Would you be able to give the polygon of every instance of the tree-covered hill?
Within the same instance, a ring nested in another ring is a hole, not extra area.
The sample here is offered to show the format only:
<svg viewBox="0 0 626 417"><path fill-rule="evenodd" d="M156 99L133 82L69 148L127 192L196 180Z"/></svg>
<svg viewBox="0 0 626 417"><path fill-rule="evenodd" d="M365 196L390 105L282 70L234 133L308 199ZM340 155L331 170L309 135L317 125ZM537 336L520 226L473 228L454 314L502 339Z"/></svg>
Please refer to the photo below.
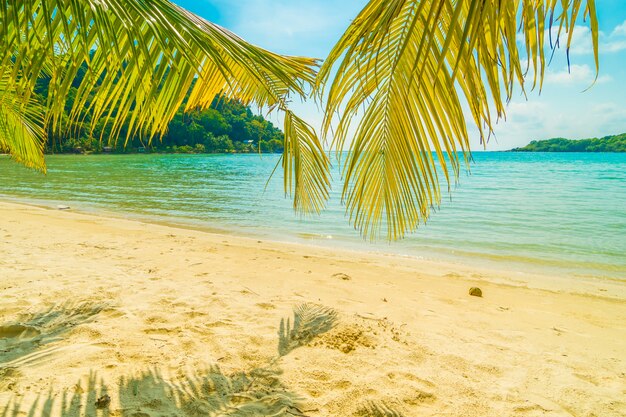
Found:
<svg viewBox="0 0 626 417"><path fill-rule="evenodd" d="M618 135L608 136L601 138L596 138L577 140L572 140L561 138L555 138L547 140L537 141L533 141L525 147L512 149L513 152L626 152L626 133Z"/></svg>
<svg viewBox="0 0 626 417"><path fill-rule="evenodd" d="M82 123L73 123L68 130L67 125L62 130L63 134L59 134L49 129L46 153L75 153L82 152L89 153L110 152L122 153L129 152L208 153L283 152L283 133L270 122L260 115L255 115L250 108L238 101L220 97L216 97L209 109L184 113L182 107L170 122L167 133L161 138L156 138L149 144L139 136L130 137L126 144L127 130L122 126L120 139L114 143L108 143L110 128L105 117L98 121L94 130L90 131L91 120L89 113L85 114ZM71 109L84 72L79 72L67 98L65 109L66 113L61 123L68 123L68 115ZM48 95L48 84L44 78L38 85L36 90L41 102L45 102Z"/></svg>

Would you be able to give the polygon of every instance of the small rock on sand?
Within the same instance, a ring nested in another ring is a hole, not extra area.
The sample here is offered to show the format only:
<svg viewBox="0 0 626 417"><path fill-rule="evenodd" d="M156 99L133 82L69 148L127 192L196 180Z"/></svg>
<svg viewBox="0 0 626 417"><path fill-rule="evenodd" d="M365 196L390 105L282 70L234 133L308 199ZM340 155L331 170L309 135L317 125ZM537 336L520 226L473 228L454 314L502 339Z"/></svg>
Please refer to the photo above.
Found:
<svg viewBox="0 0 626 417"><path fill-rule="evenodd" d="M482 291L480 288L476 287L472 287L471 289L470 287L469 294L471 296L480 297L484 296L482 295Z"/></svg>
<svg viewBox="0 0 626 417"><path fill-rule="evenodd" d="M351 277L348 275L344 273L337 273L333 275L333 277L341 279L347 281L351 280Z"/></svg>
<svg viewBox="0 0 626 417"><path fill-rule="evenodd" d="M95 405L97 409L104 409L109 407L111 400L110 396L106 395L102 396L103 397L98 398L95 404Z"/></svg>

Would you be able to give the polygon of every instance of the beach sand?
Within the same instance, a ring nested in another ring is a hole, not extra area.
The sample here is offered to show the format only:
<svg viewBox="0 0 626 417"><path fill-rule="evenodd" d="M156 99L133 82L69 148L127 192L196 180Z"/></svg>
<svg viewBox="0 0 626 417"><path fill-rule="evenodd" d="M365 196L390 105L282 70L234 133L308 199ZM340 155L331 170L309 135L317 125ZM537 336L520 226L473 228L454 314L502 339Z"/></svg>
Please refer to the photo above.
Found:
<svg viewBox="0 0 626 417"><path fill-rule="evenodd" d="M283 409L283 416L541 416L614 417L626 415L626 286L624 281L573 279L485 269L394 256L263 241L159 225L9 203L0 203L0 417L112 416L127 417L261 415ZM337 312L333 328L323 333L314 325L333 315L320 308L308 336L281 357L278 351L280 319L293 318L294 307L321 305ZM468 295L469 287L481 287L483 298Z"/></svg>

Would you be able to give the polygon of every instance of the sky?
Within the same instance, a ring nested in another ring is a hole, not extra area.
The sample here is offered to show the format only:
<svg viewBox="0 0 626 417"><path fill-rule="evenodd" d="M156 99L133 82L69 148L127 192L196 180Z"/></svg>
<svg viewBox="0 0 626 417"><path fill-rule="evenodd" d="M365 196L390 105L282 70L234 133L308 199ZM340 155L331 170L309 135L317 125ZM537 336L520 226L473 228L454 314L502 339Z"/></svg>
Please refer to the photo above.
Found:
<svg viewBox="0 0 626 417"><path fill-rule="evenodd" d="M576 139L626 133L626 0L596 0L600 25L600 71L597 82L588 90L596 75L589 29L582 20L576 30L571 52L571 64L568 70L565 49L558 50L547 72L543 90L529 92L525 98L519 89L507 107L507 117L495 126L495 135L486 146L486 150L504 150L525 145L531 141L559 137ZM367 4L367 0L173 0L179 5L232 31L247 41L278 53L324 58L359 11ZM313 103L295 103L292 109L314 126L319 126L323 115ZM472 150L482 150L477 131L467 115ZM279 122L278 115L272 115L269 120Z"/></svg>

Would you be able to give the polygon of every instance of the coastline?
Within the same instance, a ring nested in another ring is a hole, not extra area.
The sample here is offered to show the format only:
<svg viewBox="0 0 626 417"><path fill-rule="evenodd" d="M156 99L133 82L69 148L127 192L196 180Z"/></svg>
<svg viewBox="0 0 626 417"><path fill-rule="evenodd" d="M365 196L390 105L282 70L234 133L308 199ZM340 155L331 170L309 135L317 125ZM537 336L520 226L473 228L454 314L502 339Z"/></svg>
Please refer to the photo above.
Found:
<svg viewBox="0 0 626 417"><path fill-rule="evenodd" d="M258 368L276 356L276 335L281 318L289 317L294 306L309 302L337 309L340 323L325 335L280 360L280 382L302 398L308 416L359 415L360 399L388 404L408 415L498 416L581 415L620 416L626 409L623 399L626 343L621 336L626 330L626 286L622 280L565 279L554 276L518 273L398 256L242 237L100 215L48 209L0 200L0 234L2 241L0 273L3 298L0 304L2 324L23 321L20 317L65 303L66 310L98 305L97 318L72 328L55 340L0 365L0 413L19 407L26 413L40 394L54 396L52 408L60 407L62 394L83 391L85 405L90 401L89 376L97 374L111 393L122 392L123 378L151 372L172 386L216 364L227 374ZM157 389L149 384L131 400L112 394L111 416L128 406L151 417L171 412L172 404L143 404ZM484 298L469 297L468 288L481 287Z"/></svg>
<svg viewBox="0 0 626 417"><path fill-rule="evenodd" d="M292 203L284 196L281 181L276 177L266 190L261 186L269 177L278 158L254 155L210 156L112 155L108 157L50 157L48 177L25 171L16 164L2 160L0 177L5 183L0 198L15 196L28 204L34 202L44 206L68 205L77 210L151 222L159 222L268 240L276 240L368 251L397 253L422 258L510 271L552 276L625 278L626 262L622 255L626 250L626 242L618 230L623 224L620 179L626 180L623 174L626 161L620 157L609 162L585 155L583 162L569 156L556 158L542 156L502 157L497 153L486 152L477 157L477 169L433 213L428 225L392 244L382 240L365 243L350 223L341 200L340 184L334 181L327 208L318 216L302 217L294 214ZM157 180L155 168L167 174ZM576 167L588 167L587 175Z"/></svg>
<svg viewBox="0 0 626 417"><path fill-rule="evenodd" d="M403 248L389 249L392 247L371 246L359 240L356 245L352 242L344 241L330 237L325 240L323 236L305 237L283 236L247 229L229 224L219 227L212 223L194 221L163 216L153 216L142 213L113 210L97 205L89 205L74 201L66 213L70 213L115 221L132 222L202 233L216 238L231 238L237 240L237 244L254 243L261 241L265 244L276 245L276 250L288 250L292 246L300 251L321 250L325 255L355 257L395 258L409 262L414 269L427 265L429 270L450 269L453 274L468 276L506 285L519 286L542 290L571 292L569 293L621 299L626 299L626 280L605 275L594 275L586 273L568 274L548 263L530 263L526 260L512 261L506 257L483 256L476 258L476 253L461 253L457 250L445 255L440 251L420 255L403 252ZM64 200L34 199L0 194L0 205L5 204L28 207L54 212L58 212L57 206L66 204Z"/></svg>

